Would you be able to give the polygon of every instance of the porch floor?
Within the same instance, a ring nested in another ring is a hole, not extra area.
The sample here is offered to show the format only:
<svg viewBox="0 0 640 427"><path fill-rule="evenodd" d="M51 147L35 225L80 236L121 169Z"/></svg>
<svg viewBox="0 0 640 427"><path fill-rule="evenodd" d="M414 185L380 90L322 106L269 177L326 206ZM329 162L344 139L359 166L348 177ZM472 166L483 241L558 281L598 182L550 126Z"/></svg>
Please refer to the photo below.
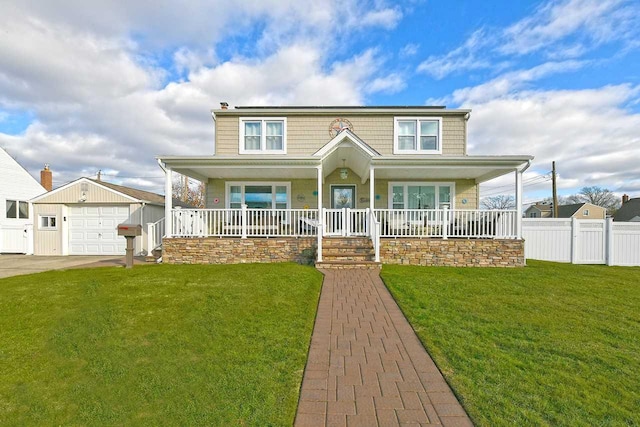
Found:
<svg viewBox="0 0 640 427"><path fill-rule="evenodd" d="M376 271L346 269L342 270L321 270L325 275L296 417L295 426L343 426L347 425L390 426L411 423L468 426L472 423L383 283Z"/></svg>

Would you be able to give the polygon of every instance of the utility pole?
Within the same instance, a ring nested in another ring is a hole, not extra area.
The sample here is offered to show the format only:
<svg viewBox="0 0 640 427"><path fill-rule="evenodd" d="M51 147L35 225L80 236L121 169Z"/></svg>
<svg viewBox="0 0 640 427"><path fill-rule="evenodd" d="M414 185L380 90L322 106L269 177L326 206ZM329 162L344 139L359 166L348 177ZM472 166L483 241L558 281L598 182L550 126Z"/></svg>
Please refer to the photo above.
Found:
<svg viewBox="0 0 640 427"><path fill-rule="evenodd" d="M101 181L101 170L99 170L97 174L97 181Z"/></svg>
<svg viewBox="0 0 640 427"><path fill-rule="evenodd" d="M555 161L552 161L552 182L553 204L553 217L556 218L558 217L558 198L557 194L556 175L556 170Z"/></svg>

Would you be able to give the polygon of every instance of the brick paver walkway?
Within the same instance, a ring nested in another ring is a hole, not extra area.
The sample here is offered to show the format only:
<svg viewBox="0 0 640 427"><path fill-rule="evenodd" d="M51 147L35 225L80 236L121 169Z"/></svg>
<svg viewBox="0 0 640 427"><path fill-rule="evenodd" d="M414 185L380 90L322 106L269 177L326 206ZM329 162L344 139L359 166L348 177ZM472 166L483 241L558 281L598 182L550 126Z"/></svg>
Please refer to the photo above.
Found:
<svg viewBox="0 0 640 427"><path fill-rule="evenodd" d="M347 269L343 270L323 270L325 276L307 364L304 375L295 426L393 426L409 424L456 426L472 426L471 422L379 277L377 271Z"/></svg>

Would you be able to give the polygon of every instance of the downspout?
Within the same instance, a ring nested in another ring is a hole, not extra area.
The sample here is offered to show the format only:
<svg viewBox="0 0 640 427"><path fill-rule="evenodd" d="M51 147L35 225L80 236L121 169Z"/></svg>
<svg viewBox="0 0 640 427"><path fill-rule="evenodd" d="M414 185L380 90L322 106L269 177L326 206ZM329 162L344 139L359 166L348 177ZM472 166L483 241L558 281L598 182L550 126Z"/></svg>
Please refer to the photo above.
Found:
<svg viewBox="0 0 640 427"><path fill-rule="evenodd" d="M470 113L467 112L464 117L464 148L463 155L467 156L467 146L468 140L467 142L468 133L468 129L467 131L468 125L468 121L470 117Z"/></svg>
<svg viewBox="0 0 640 427"><path fill-rule="evenodd" d="M144 222L144 209L146 205L146 201L141 203L140 216L140 225L142 226L143 234L141 237L141 242L140 246L141 250L141 253L144 252L144 242L149 240L145 239L146 225ZM149 249L147 249L147 255L150 253Z"/></svg>

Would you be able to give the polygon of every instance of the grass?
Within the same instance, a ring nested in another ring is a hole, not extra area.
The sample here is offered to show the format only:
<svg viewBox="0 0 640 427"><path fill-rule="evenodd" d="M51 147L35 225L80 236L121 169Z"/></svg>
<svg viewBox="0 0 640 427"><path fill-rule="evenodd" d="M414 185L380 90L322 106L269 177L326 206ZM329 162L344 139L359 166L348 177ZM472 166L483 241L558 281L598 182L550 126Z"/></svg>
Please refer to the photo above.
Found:
<svg viewBox="0 0 640 427"><path fill-rule="evenodd" d="M313 268L287 264L232 266L142 266L129 270L114 268L52 272L0 280L0 425L291 425L293 421L322 279Z"/></svg>
<svg viewBox="0 0 640 427"><path fill-rule="evenodd" d="M526 268L512 269L384 266L382 277L419 336L476 424L481 426L524 425L607 426L640 425L640 272L640 268L585 266L530 261Z"/></svg>

